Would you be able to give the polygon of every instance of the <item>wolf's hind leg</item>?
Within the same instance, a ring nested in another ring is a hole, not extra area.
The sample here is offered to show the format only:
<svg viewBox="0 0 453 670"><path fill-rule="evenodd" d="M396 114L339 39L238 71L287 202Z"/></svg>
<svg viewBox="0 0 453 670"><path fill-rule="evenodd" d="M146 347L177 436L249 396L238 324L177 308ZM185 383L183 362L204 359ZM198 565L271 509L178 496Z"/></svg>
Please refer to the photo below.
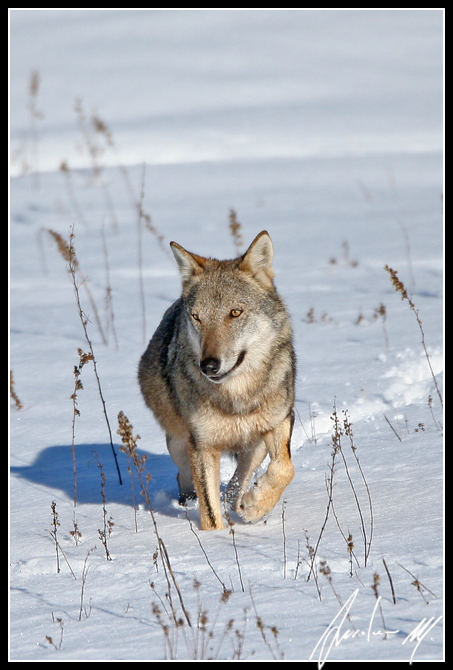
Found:
<svg viewBox="0 0 453 670"><path fill-rule="evenodd" d="M290 453L290 444L293 422L292 412L286 419L273 430L263 436L271 460L267 470L257 481L254 487L243 495L238 508L239 513L245 521L254 522L260 519L272 510L286 487L294 476L294 469Z"/></svg>
<svg viewBox="0 0 453 670"><path fill-rule="evenodd" d="M227 486L225 493L226 502L238 513L242 512L239 507L242 497L247 490L251 479L255 471L261 464L267 454L267 449L265 441L261 440L250 448L238 451L237 456L237 467L232 477Z"/></svg>
<svg viewBox="0 0 453 670"><path fill-rule="evenodd" d="M188 454L188 445L186 440L172 436L167 433L166 438L168 450L173 461L178 469L177 479L179 491L179 500L180 504L184 504L187 500L196 498L192 477L191 466Z"/></svg>

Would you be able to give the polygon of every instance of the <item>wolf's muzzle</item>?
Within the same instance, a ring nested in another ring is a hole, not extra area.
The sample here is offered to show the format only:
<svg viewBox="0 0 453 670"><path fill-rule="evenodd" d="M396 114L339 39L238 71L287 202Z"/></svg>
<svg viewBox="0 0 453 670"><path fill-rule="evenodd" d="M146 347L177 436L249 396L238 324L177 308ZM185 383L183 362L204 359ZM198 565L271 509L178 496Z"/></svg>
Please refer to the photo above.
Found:
<svg viewBox="0 0 453 670"><path fill-rule="evenodd" d="M218 372L221 366L221 361L216 358L209 357L204 359L200 362L200 366L201 370L206 376L210 377L215 376Z"/></svg>
<svg viewBox="0 0 453 670"><path fill-rule="evenodd" d="M246 352L244 349L240 353L233 367L225 373L217 374L221 367L221 360L214 358L209 358L203 359L200 363L200 368L204 375L212 382L219 383L225 379L228 375L239 367L245 358Z"/></svg>

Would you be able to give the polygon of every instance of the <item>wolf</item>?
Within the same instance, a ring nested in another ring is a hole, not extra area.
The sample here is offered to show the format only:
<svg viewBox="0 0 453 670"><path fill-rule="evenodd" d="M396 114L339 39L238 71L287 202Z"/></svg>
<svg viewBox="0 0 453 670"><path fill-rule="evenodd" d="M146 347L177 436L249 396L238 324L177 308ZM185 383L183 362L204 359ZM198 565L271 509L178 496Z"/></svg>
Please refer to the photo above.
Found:
<svg viewBox="0 0 453 670"><path fill-rule="evenodd" d="M220 500L220 456L223 451L233 452L236 458L236 469L225 491L226 501L245 522L255 522L271 511L294 475L290 444L294 420L295 378L296 363L290 317L274 285L273 246L267 230L257 235L244 254L232 260L218 260L191 253L175 242L170 243L182 280L182 295L168 308L139 363L138 380L144 399L165 432L168 450L178 469L179 502L183 504L190 498L198 497L201 529L208 530L224 528ZM253 475L268 454L268 469L249 487Z"/></svg>

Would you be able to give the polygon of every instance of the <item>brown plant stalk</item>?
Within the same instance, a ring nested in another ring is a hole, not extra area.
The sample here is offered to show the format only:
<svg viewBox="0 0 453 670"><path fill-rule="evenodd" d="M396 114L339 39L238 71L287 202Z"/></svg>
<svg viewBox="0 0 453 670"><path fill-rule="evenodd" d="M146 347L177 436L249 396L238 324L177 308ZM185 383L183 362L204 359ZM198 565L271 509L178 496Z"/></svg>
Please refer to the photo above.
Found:
<svg viewBox="0 0 453 670"><path fill-rule="evenodd" d="M421 340L425 355L440 403L443 408L443 400L431 363L429 354L427 350L425 339L425 335L421 319L419 315L419 311L410 297L403 282L399 278L397 272L386 264L383 268L389 273L394 289L401 294L402 300L406 300L414 314L421 334Z"/></svg>

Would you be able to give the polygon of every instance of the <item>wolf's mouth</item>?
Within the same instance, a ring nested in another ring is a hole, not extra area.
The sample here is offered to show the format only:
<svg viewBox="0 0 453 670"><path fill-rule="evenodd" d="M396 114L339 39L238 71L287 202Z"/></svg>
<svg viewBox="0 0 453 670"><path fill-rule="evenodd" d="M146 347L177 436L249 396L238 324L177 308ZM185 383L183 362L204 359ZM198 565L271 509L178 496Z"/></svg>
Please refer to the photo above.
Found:
<svg viewBox="0 0 453 670"><path fill-rule="evenodd" d="M224 373L220 374L212 375L205 375L209 380L215 383L220 383L229 375L241 365L246 355L246 351L242 350L239 355L235 363L232 368Z"/></svg>

